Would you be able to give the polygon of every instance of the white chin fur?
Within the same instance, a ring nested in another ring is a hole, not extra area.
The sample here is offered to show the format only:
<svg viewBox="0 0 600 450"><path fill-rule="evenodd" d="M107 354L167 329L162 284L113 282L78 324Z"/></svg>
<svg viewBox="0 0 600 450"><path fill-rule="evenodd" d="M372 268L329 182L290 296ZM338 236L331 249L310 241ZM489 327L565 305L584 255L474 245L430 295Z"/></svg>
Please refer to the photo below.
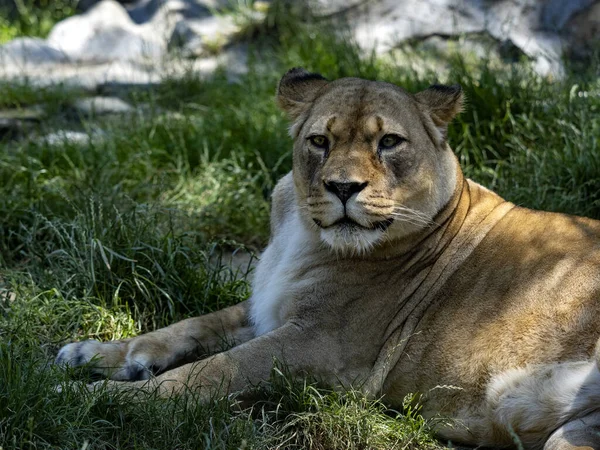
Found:
<svg viewBox="0 0 600 450"><path fill-rule="evenodd" d="M384 231L378 230L354 229L350 229L343 227L331 227L333 228L321 229L320 235L322 240L331 247L334 251L346 254L361 254L368 253L383 237Z"/></svg>

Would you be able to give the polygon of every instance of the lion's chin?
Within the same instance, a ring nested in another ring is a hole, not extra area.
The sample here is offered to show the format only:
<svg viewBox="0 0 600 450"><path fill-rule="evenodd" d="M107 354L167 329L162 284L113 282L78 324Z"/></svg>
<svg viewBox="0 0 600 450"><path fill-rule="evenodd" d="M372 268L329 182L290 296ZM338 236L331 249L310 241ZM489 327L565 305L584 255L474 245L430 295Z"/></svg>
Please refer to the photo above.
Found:
<svg viewBox="0 0 600 450"><path fill-rule="evenodd" d="M355 255L365 254L371 251L377 243L383 239L385 231L381 229L370 229L348 226L342 223L342 225L321 229L320 235L322 240L336 252L344 254Z"/></svg>

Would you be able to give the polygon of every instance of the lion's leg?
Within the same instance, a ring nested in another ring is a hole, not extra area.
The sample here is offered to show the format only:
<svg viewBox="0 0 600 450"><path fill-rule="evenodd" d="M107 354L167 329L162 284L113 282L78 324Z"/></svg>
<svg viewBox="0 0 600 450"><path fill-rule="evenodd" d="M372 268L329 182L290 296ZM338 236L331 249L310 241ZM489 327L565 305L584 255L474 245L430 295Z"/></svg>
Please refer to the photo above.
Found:
<svg viewBox="0 0 600 450"><path fill-rule="evenodd" d="M544 446L544 450L562 450L589 449L600 450L600 410L583 417L568 422L556 430L547 441Z"/></svg>
<svg viewBox="0 0 600 450"><path fill-rule="evenodd" d="M68 344L60 350L56 359L56 364L63 365L78 366L88 364L93 373L102 375L115 380L131 380L148 379L151 375L173 368L224 349L247 341L253 337L253 332L247 321L247 302L242 303L202 316L184 320L167 327L127 340L103 343L93 340Z"/></svg>
<svg viewBox="0 0 600 450"><path fill-rule="evenodd" d="M159 395L166 397L175 394L183 394L188 391L198 392L203 400L209 400L215 397L242 390L268 380L275 361L279 361L294 373L303 372L315 373L317 371L322 374L325 366L337 382L343 382L337 376L344 363L340 361L343 356L332 340L318 332L309 332L294 323L288 323L281 327L238 346L200 361L175 368L149 380L130 383L116 381L98 382L90 386L92 390L106 384L113 391L138 389L144 391L158 390Z"/></svg>
<svg viewBox="0 0 600 450"><path fill-rule="evenodd" d="M584 416L600 409L600 374L596 360L587 361L558 363L543 365L534 365L506 371L494 377L488 387L486 402L489 423L486 428L497 432L496 436L486 440L491 444L510 443L516 435L526 448L541 448L551 433L564 427L564 432L576 438L574 446L588 445L582 428L586 423L574 419ZM567 449L567 440L561 439L559 433L548 441L547 448ZM588 421L600 419L600 415L589 416ZM578 432L568 431L581 428Z"/></svg>

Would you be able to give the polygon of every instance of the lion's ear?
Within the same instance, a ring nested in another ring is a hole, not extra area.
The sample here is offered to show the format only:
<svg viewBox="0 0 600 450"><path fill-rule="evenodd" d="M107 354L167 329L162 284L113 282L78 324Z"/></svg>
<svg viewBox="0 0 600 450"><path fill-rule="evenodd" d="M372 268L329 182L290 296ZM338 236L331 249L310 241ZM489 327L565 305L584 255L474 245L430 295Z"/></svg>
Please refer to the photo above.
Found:
<svg viewBox="0 0 600 450"><path fill-rule="evenodd" d="M456 84L451 86L441 85L433 85L421 92L415 94L416 100L423 105L444 139L446 138L447 126L450 121L458 114L462 111L464 104L464 97L462 89L460 85Z"/></svg>
<svg viewBox="0 0 600 450"><path fill-rule="evenodd" d="M300 116L310 105L316 99L317 95L321 88L329 82L321 74L310 73L301 68L292 68L282 78L279 83L277 89L277 102L280 108L288 114L294 120Z"/></svg>

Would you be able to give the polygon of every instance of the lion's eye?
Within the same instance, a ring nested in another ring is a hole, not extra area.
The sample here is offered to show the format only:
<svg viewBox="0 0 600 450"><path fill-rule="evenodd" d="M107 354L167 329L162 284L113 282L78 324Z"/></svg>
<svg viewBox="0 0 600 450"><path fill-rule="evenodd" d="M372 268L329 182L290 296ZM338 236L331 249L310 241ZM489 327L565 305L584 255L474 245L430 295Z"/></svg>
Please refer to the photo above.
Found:
<svg viewBox="0 0 600 450"><path fill-rule="evenodd" d="M386 134L380 140L378 145L379 149L390 149L398 145L406 139L394 134Z"/></svg>
<svg viewBox="0 0 600 450"><path fill-rule="evenodd" d="M309 140L312 145L318 148L327 150L329 147L329 142L326 136L320 135L316 135L309 137Z"/></svg>

